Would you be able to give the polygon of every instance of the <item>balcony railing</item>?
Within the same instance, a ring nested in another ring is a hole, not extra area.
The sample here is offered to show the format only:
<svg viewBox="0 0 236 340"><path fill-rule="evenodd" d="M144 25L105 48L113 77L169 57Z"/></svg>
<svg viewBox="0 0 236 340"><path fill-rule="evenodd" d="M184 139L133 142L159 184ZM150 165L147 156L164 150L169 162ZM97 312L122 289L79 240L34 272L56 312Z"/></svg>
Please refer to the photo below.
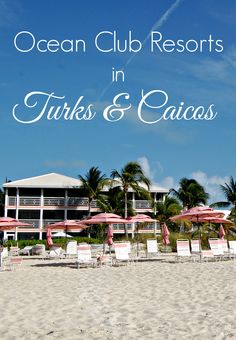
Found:
<svg viewBox="0 0 236 340"><path fill-rule="evenodd" d="M152 207L152 205L150 201L146 200L136 200L135 203L135 209L151 209Z"/></svg>
<svg viewBox="0 0 236 340"><path fill-rule="evenodd" d="M84 207L88 208L88 202L89 204L88 198L84 197L80 198L72 197L67 198L67 199L63 197L44 197L43 200L43 206L55 206L80 207ZM40 206L41 204L41 198L39 197L19 197L19 206ZM11 206L16 206L16 197L10 196L8 198L8 205ZM92 208L96 208L98 207L97 202L96 200L92 200L91 205Z"/></svg>
<svg viewBox="0 0 236 340"><path fill-rule="evenodd" d="M20 197L19 200L19 205L22 206L40 206L40 198L32 197L28 198L30 197Z"/></svg>
<svg viewBox="0 0 236 340"><path fill-rule="evenodd" d="M40 226L40 220L38 219L20 219L20 222L26 223L31 225L29 226L25 226L22 228L39 228Z"/></svg>

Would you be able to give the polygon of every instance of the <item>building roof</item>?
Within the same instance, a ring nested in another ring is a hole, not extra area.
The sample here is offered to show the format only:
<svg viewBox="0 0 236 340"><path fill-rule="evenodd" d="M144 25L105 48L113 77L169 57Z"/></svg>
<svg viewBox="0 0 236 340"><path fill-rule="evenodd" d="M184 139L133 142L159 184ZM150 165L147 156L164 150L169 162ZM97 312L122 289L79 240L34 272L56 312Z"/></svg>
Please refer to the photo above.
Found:
<svg viewBox="0 0 236 340"><path fill-rule="evenodd" d="M56 173L51 173L43 175L29 178L14 181L3 184L4 189L5 188L73 188L78 187L81 185L81 181L78 179Z"/></svg>
<svg viewBox="0 0 236 340"><path fill-rule="evenodd" d="M3 188L63 188L79 188L81 185L81 181L78 179L56 173L50 173L44 175L13 181L6 183L3 184ZM167 193L169 190L158 186L156 185L152 185L149 191L152 192ZM104 191L108 191L108 188L105 188ZM131 192L134 190L130 189L129 191Z"/></svg>

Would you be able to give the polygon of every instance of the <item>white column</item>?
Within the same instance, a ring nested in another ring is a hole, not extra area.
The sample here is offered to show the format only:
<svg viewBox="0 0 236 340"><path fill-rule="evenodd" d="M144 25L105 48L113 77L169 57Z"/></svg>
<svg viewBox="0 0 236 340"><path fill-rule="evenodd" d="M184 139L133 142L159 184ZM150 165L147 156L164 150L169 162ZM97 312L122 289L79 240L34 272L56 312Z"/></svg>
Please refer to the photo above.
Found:
<svg viewBox="0 0 236 340"><path fill-rule="evenodd" d="M40 202L40 216L39 227L42 231L43 227L43 215L44 199L44 189L41 189ZM42 235L41 236L42 238Z"/></svg>
<svg viewBox="0 0 236 340"><path fill-rule="evenodd" d="M157 195L156 191L154 194L154 209L153 210L155 218L156 216L156 211L157 213L156 209ZM154 234L156 237L157 227L157 221L155 221L154 224Z"/></svg>
<svg viewBox="0 0 236 340"><path fill-rule="evenodd" d="M135 194L133 191L132 196L132 206L135 211Z"/></svg>
<svg viewBox="0 0 236 340"><path fill-rule="evenodd" d="M16 217L14 218L18 219L19 213L19 188L16 188Z"/></svg>
<svg viewBox="0 0 236 340"><path fill-rule="evenodd" d="M18 238L18 227L16 227L15 232L15 239L17 242Z"/></svg>
<svg viewBox="0 0 236 340"><path fill-rule="evenodd" d="M66 188L65 193L65 202L64 206L65 204L64 215L64 220L67 220L67 215L68 201L68 191Z"/></svg>
<svg viewBox="0 0 236 340"><path fill-rule="evenodd" d="M4 212L4 216L7 217L8 211L8 205L9 201L8 194L8 188L6 188L5 193L5 203Z"/></svg>
<svg viewBox="0 0 236 340"><path fill-rule="evenodd" d="M135 206L135 192L133 192L132 195L132 206L135 211L136 211ZM134 238L135 224L136 223L132 223L132 240Z"/></svg>

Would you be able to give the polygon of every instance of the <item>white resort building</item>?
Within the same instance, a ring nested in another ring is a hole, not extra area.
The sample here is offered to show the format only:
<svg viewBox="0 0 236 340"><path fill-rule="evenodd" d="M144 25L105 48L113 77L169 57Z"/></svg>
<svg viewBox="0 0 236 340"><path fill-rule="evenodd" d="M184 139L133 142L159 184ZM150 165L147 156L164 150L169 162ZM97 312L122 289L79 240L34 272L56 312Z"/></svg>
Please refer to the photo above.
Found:
<svg viewBox="0 0 236 340"><path fill-rule="evenodd" d="M45 227L49 224L67 219L80 220L87 217L88 209L88 198L84 196L81 187L81 180L55 173L50 173L43 175L9 182L3 184L5 195L5 217L12 217L17 219L22 222L30 224L30 227L19 227L14 231L5 231L5 239L41 239L46 237ZM150 201L140 199L131 189L128 198L132 203L133 209L138 213L144 213L153 212ZM156 186L151 186L150 192L154 201L162 201L169 190ZM156 224L150 225L141 230L144 233L157 233L160 227ZM123 225L113 225L114 233L120 234L124 234L124 229ZM95 199L92 203L92 207L91 211L92 215L100 212ZM134 229L134 225L128 225L128 229L129 233L133 233ZM104 193L109 190L104 188Z"/></svg>

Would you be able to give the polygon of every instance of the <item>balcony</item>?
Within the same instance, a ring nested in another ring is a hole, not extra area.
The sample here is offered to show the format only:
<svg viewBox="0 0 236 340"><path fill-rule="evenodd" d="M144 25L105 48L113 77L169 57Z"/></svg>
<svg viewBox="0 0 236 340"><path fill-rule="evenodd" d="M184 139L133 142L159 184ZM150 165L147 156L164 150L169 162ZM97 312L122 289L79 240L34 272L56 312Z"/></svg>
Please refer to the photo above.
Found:
<svg viewBox="0 0 236 340"><path fill-rule="evenodd" d="M85 209L88 209L88 198L84 197L81 198L73 197L66 198L62 197L44 197L43 200L42 205L48 207L48 206L75 207L85 207ZM28 206L33 207L41 206L41 198L39 197L19 197L19 206L22 207ZM8 196L8 206L13 207L17 206L16 205L16 197L12 196ZM91 204L91 208L98 208L96 200L92 200Z"/></svg>
<svg viewBox="0 0 236 340"><path fill-rule="evenodd" d="M43 197L41 206L41 197L23 197L19 196L19 207L21 208L28 207L32 208L37 207L62 207L62 208L87 210L89 202L87 197L67 197L69 198L61 197ZM134 208L137 210L149 211L152 210L152 203L147 200L134 200ZM8 196L8 207L12 208L16 207L16 196ZM91 204L91 208L95 211L99 210L96 200L92 200Z"/></svg>

